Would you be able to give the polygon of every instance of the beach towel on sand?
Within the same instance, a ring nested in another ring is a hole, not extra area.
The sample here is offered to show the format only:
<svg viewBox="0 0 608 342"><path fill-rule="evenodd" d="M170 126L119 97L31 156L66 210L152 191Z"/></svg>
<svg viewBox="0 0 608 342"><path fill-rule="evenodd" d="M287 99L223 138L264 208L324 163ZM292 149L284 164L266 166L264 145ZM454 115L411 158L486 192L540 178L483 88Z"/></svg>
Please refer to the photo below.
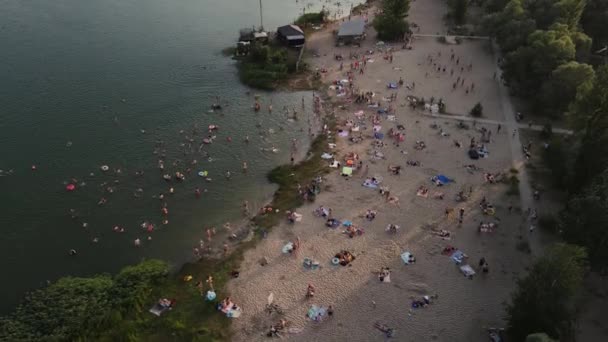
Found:
<svg viewBox="0 0 608 342"><path fill-rule="evenodd" d="M457 264L461 264L464 259L464 254L462 251L458 250L451 255L451 259Z"/></svg>
<svg viewBox="0 0 608 342"><path fill-rule="evenodd" d="M440 174L431 178L431 182L432 180L437 186L447 184L453 181L453 180L444 175Z"/></svg>
<svg viewBox="0 0 608 342"><path fill-rule="evenodd" d="M320 322L327 314L327 310L325 307L314 305L312 305L308 311L307 313L307 317L314 321Z"/></svg>
<svg viewBox="0 0 608 342"><path fill-rule="evenodd" d="M398 87L396 83L388 83L387 88L392 89L397 89Z"/></svg>
<svg viewBox="0 0 608 342"><path fill-rule="evenodd" d="M471 266L467 264L468 265L464 265L460 266L460 269L464 276L471 278L476 274L476 273Z"/></svg>
<svg viewBox="0 0 608 342"><path fill-rule="evenodd" d="M403 262L407 265L411 264L410 263L409 260L411 256L411 253L409 252L405 252L401 254L401 258Z"/></svg>

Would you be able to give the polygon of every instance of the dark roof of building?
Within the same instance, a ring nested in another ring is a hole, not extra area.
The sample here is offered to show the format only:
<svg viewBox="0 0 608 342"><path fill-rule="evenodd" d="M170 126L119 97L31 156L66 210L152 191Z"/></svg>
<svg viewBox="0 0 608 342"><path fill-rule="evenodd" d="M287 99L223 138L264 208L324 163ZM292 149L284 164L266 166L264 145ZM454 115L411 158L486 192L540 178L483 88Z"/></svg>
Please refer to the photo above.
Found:
<svg viewBox="0 0 608 342"><path fill-rule="evenodd" d="M303 39L304 37L304 33L301 28L295 25L286 25L278 28L277 29L278 34L288 39Z"/></svg>
<svg viewBox="0 0 608 342"><path fill-rule="evenodd" d="M363 34L365 29L365 20L359 18L343 23L340 27L338 34L339 37L344 36L359 36Z"/></svg>

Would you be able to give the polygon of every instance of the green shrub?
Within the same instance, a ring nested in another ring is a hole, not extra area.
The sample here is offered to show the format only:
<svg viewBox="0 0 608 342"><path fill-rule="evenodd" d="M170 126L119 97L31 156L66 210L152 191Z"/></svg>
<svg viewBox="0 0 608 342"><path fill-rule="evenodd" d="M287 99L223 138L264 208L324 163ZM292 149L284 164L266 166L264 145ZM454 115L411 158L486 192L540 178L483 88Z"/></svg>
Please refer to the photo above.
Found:
<svg viewBox="0 0 608 342"><path fill-rule="evenodd" d="M471 110L470 113L471 116L476 117L478 118L483 116L483 107L479 101Z"/></svg>

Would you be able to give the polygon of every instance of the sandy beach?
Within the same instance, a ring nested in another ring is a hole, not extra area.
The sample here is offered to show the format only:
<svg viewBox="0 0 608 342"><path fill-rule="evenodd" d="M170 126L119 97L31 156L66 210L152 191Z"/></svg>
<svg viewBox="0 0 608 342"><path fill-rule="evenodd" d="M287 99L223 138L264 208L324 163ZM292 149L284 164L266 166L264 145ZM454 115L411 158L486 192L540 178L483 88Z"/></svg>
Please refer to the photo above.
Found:
<svg viewBox="0 0 608 342"><path fill-rule="evenodd" d="M274 229L257 247L246 252L239 278L230 281L228 289L233 301L241 306L243 314L233 322L234 341L266 340L269 327L281 318L289 322L281 337L295 341L382 341L387 337L373 325L378 322L396 330L393 339L399 341L487 341L487 327L503 327L504 302L508 300L516 278L530 262L530 255L515 249L520 236L530 234L523 218L520 197L506 195L507 185L487 183L484 173L508 173L514 162L512 154L513 136L506 120L495 75L496 65L486 40L465 40L460 44L445 44L432 37L415 37L410 51L395 45L392 52L378 51L373 27L367 28L367 38L361 47L334 47L333 26L317 33L309 40L307 48L320 56L308 59L314 67L328 70L323 75L323 82L345 79L350 66L349 54L375 50L368 57L364 73L354 70L354 88L360 92L373 92L381 107L393 107L395 112L380 117L377 130L384 134L384 139L374 139L371 120L378 110L363 103L354 103L349 95L338 97L334 89L328 90L341 129L345 131L359 125L362 141L353 143L349 138L360 134L352 131L347 137L336 136L337 147L326 150L343 164L347 153L356 153L363 164L351 177L342 177L338 167L324 178L323 191L314 202L297 209L303 220L292 225L286 221ZM466 115L478 101L483 105L486 123L467 121L468 129L457 128L458 121L445 117L432 117L431 112L411 108L406 100L408 96L441 99L446 103L446 114ZM441 19L447 10L442 0L412 1L409 20L420 25L420 33L434 34L447 31ZM365 231L363 235L351 237L343 233L345 227L327 228L324 218L313 213L320 206L331 209L331 217L343 221L348 220ZM461 265L468 264L478 273L469 280L450 257L441 253L447 246L453 246L469 256ZM483 128L491 134L484 146L488 151L488 157L472 161L467 154L471 140L481 141ZM382 179L380 187L386 186L399 203L388 202L379 190L361 186L367 177ZM332 306L334 314L317 322L306 317L311 305ZM348 266L332 265L334 255L344 249L357 257ZM283 246L299 237L302 245L295 255L282 253ZM266 312L267 299L270 293L284 314ZM426 295L435 296L427 306L413 309L412 302ZM484 215L479 203L485 198L495 209L495 215ZM383 266L390 268L390 283L380 281L377 274ZM398 142L386 134L400 126L405 141ZM453 181L438 187L430 178L443 174ZM477 231L481 222L498 225L491 233ZM417 261L407 265L400 259L403 252L413 253ZM317 270L303 267L305 257L320 262ZM482 273L478 263L483 256L489 265L489 273ZM334 57L337 52L345 56L343 72ZM315 286L315 297L306 298L307 283ZM397 89L387 89L388 82L397 83L401 77L405 83ZM454 200L459 192L470 195L465 203ZM367 210L377 211L376 219L370 221L365 216ZM394 234L384 230L391 223L401 228ZM426 197L416 195L421 186L429 190ZM398 176L388 170L390 166L401 166ZM425 149L415 149L416 141L424 141ZM441 230L449 231L449 238L438 236ZM457 220L461 208L464 212L462 225ZM416 161L420 166L407 166L406 161ZM392 53L392 63L382 57ZM465 83L453 88L457 78ZM267 258L268 265L259 265L262 258ZM396 100L388 102L392 94L397 94ZM469 164L475 165L477 170L466 169ZM363 117L354 115L364 110ZM330 103L324 109L331 112Z"/></svg>

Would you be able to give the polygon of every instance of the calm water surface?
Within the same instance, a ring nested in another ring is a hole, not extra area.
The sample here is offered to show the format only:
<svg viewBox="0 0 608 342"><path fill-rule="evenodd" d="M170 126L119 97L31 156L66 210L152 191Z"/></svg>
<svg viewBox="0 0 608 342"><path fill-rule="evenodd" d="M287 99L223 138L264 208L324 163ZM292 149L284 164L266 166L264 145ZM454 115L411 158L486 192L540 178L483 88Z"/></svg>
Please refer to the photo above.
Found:
<svg viewBox="0 0 608 342"><path fill-rule="evenodd" d="M267 170L289 160L289 142L296 137L301 147L308 146L306 113L301 110L301 97L311 104L310 93L259 93L264 103L273 102L274 112L254 114L251 108L253 97L245 94L249 89L239 84L233 61L220 55L221 49L234 43L239 28L259 24L258 0L106 0L92 1L70 0L0 0L0 170L14 170L13 175L0 177L0 265L3 271L0 311L4 312L14 306L25 292L61 276L113 272L125 265L150 257L162 258L176 265L192 257L192 249L204 235L204 227L221 224L230 218L238 217L242 200L248 200L254 207L262 205L275 188L264 179ZM264 24L269 30L290 22L306 7L307 11L318 10L324 5L335 10L337 4L322 1L264 0ZM159 139L164 142L167 172L183 171L194 158L199 162L183 184L167 183L161 180L154 148ZM152 197L166 191L173 185L177 193L167 198L170 224L161 226L160 201ZM216 142L202 148L212 159L211 163L198 148L209 124L221 125ZM144 221L155 222L159 228L148 242L139 224ZM282 112L283 106L296 107L301 120L290 123ZM229 103L220 114L208 112L216 96ZM197 126L193 153L184 154L184 144ZM67 193L64 185L74 177L80 182L77 191ZM210 184L194 174L200 170L208 170L213 180ZM103 164L122 169L122 174L99 171ZM193 192L197 186L208 191L197 201ZM245 177L240 170L242 161L249 163L249 173ZM111 231L114 225L121 225L127 231L122 234ZM132 241L138 237L143 239L141 248L135 248ZM68 257L67 252L71 247L78 251L77 257ZM225 181L224 171L232 171L232 181ZM103 207L96 204L102 196L109 200ZM73 221L68 209L74 209L79 217ZM145 171L143 178L134 176L136 169ZM263 151L274 146L280 148L278 153ZM135 199L134 191L143 188L143 195ZM342 1L340 7L343 12L350 1ZM244 135L249 135L251 143L243 143ZM108 186L113 186L114 193L104 192Z"/></svg>

